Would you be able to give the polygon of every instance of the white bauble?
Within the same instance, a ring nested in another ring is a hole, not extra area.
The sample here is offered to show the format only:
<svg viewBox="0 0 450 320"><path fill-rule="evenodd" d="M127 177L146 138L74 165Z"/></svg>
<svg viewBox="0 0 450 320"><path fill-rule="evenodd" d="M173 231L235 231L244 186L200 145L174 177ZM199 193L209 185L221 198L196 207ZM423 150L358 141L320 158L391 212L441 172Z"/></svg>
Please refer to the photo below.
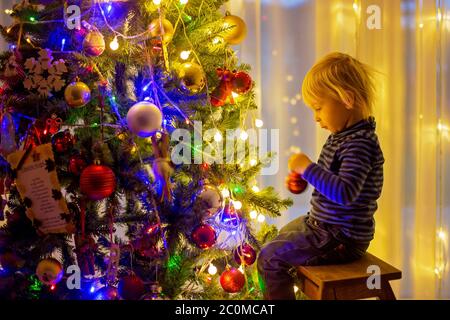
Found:
<svg viewBox="0 0 450 320"><path fill-rule="evenodd" d="M145 101L137 103L130 108L127 114L127 123L130 131L140 137L149 137L161 128L162 122L162 114L160 110L157 106L152 103Z"/></svg>

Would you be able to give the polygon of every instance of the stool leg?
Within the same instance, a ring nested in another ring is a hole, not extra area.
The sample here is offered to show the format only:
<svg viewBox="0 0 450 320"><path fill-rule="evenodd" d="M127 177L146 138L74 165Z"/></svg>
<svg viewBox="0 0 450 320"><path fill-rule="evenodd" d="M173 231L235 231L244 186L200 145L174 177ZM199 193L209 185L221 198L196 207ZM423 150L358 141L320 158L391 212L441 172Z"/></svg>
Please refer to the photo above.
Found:
<svg viewBox="0 0 450 320"><path fill-rule="evenodd" d="M389 281L383 281L382 283L382 287L379 296L379 300L396 300L395 294L394 293L390 285Z"/></svg>

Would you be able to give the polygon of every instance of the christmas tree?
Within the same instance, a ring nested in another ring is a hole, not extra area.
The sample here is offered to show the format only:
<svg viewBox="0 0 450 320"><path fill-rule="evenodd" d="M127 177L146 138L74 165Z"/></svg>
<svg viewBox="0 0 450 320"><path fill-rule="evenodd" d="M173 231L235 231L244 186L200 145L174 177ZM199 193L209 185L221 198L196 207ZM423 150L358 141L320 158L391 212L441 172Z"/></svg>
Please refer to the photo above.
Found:
<svg viewBox="0 0 450 320"><path fill-rule="evenodd" d="M40 1L24 0L5 11L14 19L12 25L0 27L2 34L9 44L9 50L1 54L1 136L0 153L2 203L0 213L0 297L4 299L144 299L261 299L255 260L261 245L276 235L277 229L262 222L265 216L276 217L291 204L291 199L281 199L272 187L258 189L257 179L262 168L274 158L272 153L259 157L248 132L257 130L254 84L249 74L250 66L239 62L232 47L245 40L246 24L240 17L224 11L225 0L180 0ZM229 139L228 131L238 134L238 139Z"/></svg>

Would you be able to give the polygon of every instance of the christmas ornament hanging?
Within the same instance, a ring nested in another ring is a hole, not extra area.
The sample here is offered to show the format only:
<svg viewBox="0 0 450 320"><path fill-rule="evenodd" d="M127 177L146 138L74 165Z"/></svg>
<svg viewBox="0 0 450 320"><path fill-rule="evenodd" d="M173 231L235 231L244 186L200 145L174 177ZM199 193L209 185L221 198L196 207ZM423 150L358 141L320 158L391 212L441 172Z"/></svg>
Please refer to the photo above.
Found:
<svg viewBox="0 0 450 320"><path fill-rule="evenodd" d="M102 33L97 30L91 30L86 36L83 42L83 49L86 54L92 56L100 56L104 51L106 47L106 44L103 36Z"/></svg>
<svg viewBox="0 0 450 320"><path fill-rule="evenodd" d="M174 28L172 24L169 20L163 18L161 22L159 18L157 18L152 21L149 26L149 30L152 37L162 37L162 39L165 44L169 43L172 39L174 34Z"/></svg>
<svg viewBox="0 0 450 320"><path fill-rule="evenodd" d="M145 290L143 281L137 276L135 275L128 275L123 277L120 281L118 285L118 290L121 297L126 300L139 300L143 295Z"/></svg>
<svg viewBox="0 0 450 320"><path fill-rule="evenodd" d="M228 29L223 32L222 36L227 43L234 45L240 44L245 38L247 34L247 27L244 21L240 17L228 14L223 19L223 27Z"/></svg>
<svg viewBox="0 0 450 320"><path fill-rule="evenodd" d="M245 277L238 269L232 268L228 270L225 270L222 274L220 278L220 283L222 287L226 292L231 293L236 293L240 291L242 289L245 284Z"/></svg>
<svg viewBox="0 0 450 320"><path fill-rule="evenodd" d="M95 300L120 300L120 296L117 288L110 286L105 286L97 291L95 296Z"/></svg>
<svg viewBox="0 0 450 320"><path fill-rule="evenodd" d="M235 260L239 265L244 264L248 266L253 264L255 262L257 254L253 247L246 243L242 245L237 247L234 252L234 258Z"/></svg>
<svg viewBox="0 0 450 320"><path fill-rule="evenodd" d="M182 64L178 70L178 76L181 82L183 88L191 93L197 93L201 91L204 87L206 82L204 72L200 65L192 62L187 62Z"/></svg>
<svg viewBox="0 0 450 320"><path fill-rule="evenodd" d="M58 283L62 279L64 271L62 266L60 262L53 258L46 258L48 259L41 260L38 265L36 269L36 274L39 279L43 284L48 285L54 285Z"/></svg>
<svg viewBox="0 0 450 320"><path fill-rule="evenodd" d="M116 187L116 179L113 171L108 167L103 165L97 164L92 164L85 168L82 173L80 179L80 191L84 194L91 200L100 200L109 197L114 191Z"/></svg>
<svg viewBox="0 0 450 320"><path fill-rule="evenodd" d="M197 226L193 231L191 235L192 240L199 248L204 249L208 249L212 247L215 243L216 241L216 233L213 227L209 225L205 224L204 224Z"/></svg>
<svg viewBox="0 0 450 320"><path fill-rule="evenodd" d="M73 148L75 142L75 138L72 135L68 129L67 130L56 133L52 138L52 143L54 150L58 153L64 153L68 151Z"/></svg>
<svg viewBox="0 0 450 320"><path fill-rule="evenodd" d="M302 175L295 172L291 172L286 179L285 184L289 191L294 194L299 194L303 192L304 192L307 187L307 183L302 177Z"/></svg>
<svg viewBox="0 0 450 320"><path fill-rule="evenodd" d="M131 132L142 138L149 137L155 133L161 128L162 124L162 115L161 111L157 106L152 103L145 101L137 103L130 108L127 114L127 123L129 128Z"/></svg>
<svg viewBox="0 0 450 320"><path fill-rule="evenodd" d="M217 187L214 186L210 184L206 184L201 191L198 197L199 200L202 201L205 206L207 216L210 217L219 211L223 204L223 199L221 194Z"/></svg>
<svg viewBox="0 0 450 320"><path fill-rule="evenodd" d="M70 173L76 176L79 176L86 167L87 165L85 158L79 154L74 154L70 156L68 165L67 170Z"/></svg>
<svg viewBox="0 0 450 320"><path fill-rule="evenodd" d="M210 98L211 105L218 107L223 106L226 102L229 97L229 99L231 104L234 104L234 99L232 95L233 85L234 73L226 69L217 68L216 72L218 77L220 78L220 82L218 86L212 91Z"/></svg>
<svg viewBox="0 0 450 320"><path fill-rule="evenodd" d="M235 73L234 72L234 76L232 82L233 91L239 94L244 94L248 92L249 92L252 87L252 78L246 72L240 71Z"/></svg>
<svg viewBox="0 0 450 320"><path fill-rule="evenodd" d="M31 58L27 59L24 65L28 72L28 76L23 83L24 87L28 90L36 89L40 96L45 97L49 96L51 94L52 90L56 92L60 91L65 86L65 81L62 76L69 71L68 70L63 59L61 59L54 61L51 49L42 49L38 52L39 56L39 59Z"/></svg>
<svg viewBox="0 0 450 320"><path fill-rule="evenodd" d="M82 107L89 103L91 98L91 91L85 83L78 81L79 82L74 82L70 84L66 87L64 95L66 103L71 107L74 108Z"/></svg>

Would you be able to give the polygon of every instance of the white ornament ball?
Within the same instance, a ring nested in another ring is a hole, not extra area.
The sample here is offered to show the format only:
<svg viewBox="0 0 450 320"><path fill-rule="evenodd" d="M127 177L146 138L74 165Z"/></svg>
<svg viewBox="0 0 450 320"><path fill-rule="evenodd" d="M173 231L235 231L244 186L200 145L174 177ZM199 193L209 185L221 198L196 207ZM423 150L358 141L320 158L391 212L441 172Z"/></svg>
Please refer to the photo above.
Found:
<svg viewBox="0 0 450 320"><path fill-rule="evenodd" d="M145 101L137 103L130 108L127 114L127 123L130 130L132 132L138 136L144 138L149 137L155 133L161 128L162 122L162 114L160 110L157 106L152 103Z"/></svg>

